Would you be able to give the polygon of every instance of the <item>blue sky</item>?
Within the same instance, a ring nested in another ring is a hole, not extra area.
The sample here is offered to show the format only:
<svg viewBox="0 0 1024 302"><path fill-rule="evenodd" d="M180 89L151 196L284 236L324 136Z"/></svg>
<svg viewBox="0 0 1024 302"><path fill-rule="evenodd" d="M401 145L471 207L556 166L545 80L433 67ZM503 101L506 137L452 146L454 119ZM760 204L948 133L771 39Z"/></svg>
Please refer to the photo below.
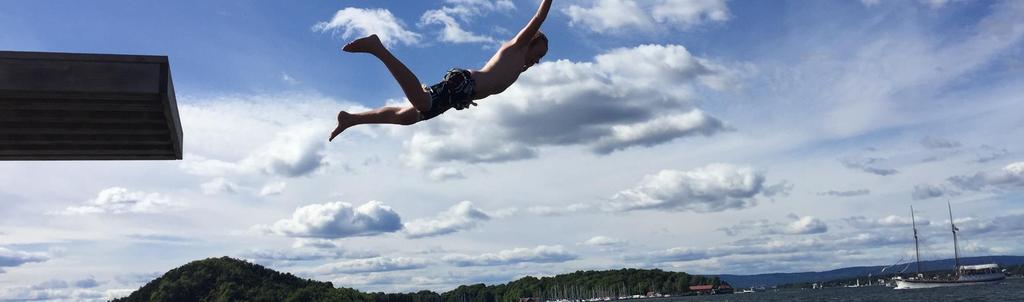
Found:
<svg viewBox="0 0 1024 302"><path fill-rule="evenodd" d="M556 0L544 29L551 41L549 54L505 92L480 101L480 106L411 126L359 126L326 143L337 110L359 111L407 101L385 68L370 55L342 53L339 48L351 39L376 31L425 84L435 83L449 67L480 68L498 46L525 25L540 1L531 0L393 1L268 1L7 1L0 10L0 50L169 55L185 136L185 160L157 162L5 162L0 177L0 300L92 301L124 295L163 272L192 260L228 255L339 286L378 291L448 290L460 284L504 282L527 275L550 275L584 269L657 268L695 273L754 273L823 270L846 266L888 264L913 253L908 206L916 206L928 260L952 256L945 202L950 202L964 237L964 255L1024 254L1024 208L1020 204L1024 184L1022 82L1024 71L1024 5L1017 1L894 1Z"/></svg>

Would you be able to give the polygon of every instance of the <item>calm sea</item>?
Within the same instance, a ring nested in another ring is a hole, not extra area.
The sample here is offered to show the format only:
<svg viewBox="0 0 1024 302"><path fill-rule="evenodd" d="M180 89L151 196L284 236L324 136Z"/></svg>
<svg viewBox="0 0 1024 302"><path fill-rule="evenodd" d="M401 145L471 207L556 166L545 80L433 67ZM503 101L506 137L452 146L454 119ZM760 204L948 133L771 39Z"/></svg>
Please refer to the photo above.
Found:
<svg viewBox="0 0 1024 302"><path fill-rule="evenodd" d="M911 290L896 290L884 287L832 288L813 290L784 290L742 294L709 296L676 297L665 299L659 299L658 301L686 302L691 301L898 301L902 302L911 301L941 302L952 301L1024 301L1024 279L1009 279L998 284Z"/></svg>

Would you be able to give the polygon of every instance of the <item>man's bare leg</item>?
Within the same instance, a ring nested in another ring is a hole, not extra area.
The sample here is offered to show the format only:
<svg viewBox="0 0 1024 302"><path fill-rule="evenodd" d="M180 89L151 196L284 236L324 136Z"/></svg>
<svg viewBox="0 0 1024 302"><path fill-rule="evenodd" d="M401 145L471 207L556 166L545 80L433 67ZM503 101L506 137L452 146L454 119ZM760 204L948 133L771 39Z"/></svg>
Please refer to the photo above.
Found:
<svg viewBox="0 0 1024 302"><path fill-rule="evenodd" d="M429 94L424 91L418 78L399 60L391 54L381 42L377 35L372 35L355 40L343 47L343 51L355 53L363 52L372 54L385 64L388 69L401 87L407 98L414 107L422 112L428 112L431 106Z"/></svg>
<svg viewBox="0 0 1024 302"><path fill-rule="evenodd" d="M377 109L361 113L351 114L342 110L337 115L338 125L334 131L332 131L329 141L331 141L344 130L350 127L361 124L387 124L410 125L420 121L420 113L414 107L384 107Z"/></svg>

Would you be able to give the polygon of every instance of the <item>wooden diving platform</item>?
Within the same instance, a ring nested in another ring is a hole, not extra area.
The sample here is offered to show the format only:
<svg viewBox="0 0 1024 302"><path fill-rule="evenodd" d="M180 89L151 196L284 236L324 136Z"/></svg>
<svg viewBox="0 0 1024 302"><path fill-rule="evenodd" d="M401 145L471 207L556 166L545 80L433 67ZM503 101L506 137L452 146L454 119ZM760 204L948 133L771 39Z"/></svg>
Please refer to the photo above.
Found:
<svg viewBox="0 0 1024 302"><path fill-rule="evenodd" d="M182 160L182 131L167 56L54 53L0 51L0 160Z"/></svg>

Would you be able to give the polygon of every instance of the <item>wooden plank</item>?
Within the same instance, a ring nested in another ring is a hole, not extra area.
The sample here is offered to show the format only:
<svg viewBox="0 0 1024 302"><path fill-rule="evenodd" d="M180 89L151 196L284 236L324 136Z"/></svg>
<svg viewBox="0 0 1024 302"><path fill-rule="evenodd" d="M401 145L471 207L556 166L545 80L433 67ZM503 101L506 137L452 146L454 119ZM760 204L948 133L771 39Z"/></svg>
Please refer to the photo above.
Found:
<svg viewBox="0 0 1024 302"><path fill-rule="evenodd" d="M128 54L104 54L82 53L44 52L6 51L0 51L0 59L38 60L51 61L87 61L110 62L143 63L167 64L167 56L142 55Z"/></svg>
<svg viewBox="0 0 1024 302"><path fill-rule="evenodd" d="M43 111L21 110L6 110L0 112L0 122L57 123L81 123L83 128L88 124L166 124L162 113L158 112L115 112L93 111Z"/></svg>
<svg viewBox="0 0 1024 302"><path fill-rule="evenodd" d="M109 134L137 134L141 135L150 134L170 134L162 124L87 124L84 128L82 123L56 122L51 123L41 122L0 122L0 134Z"/></svg>
<svg viewBox="0 0 1024 302"><path fill-rule="evenodd" d="M129 101L142 102L159 102L161 95L160 93L136 93L114 92L78 92L56 91L8 90L0 90L0 99L37 99L41 100L52 99L71 99L94 100L120 101L131 102Z"/></svg>
<svg viewBox="0 0 1024 302"><path fill-rule="evenodd" d="M6 135L0 134L0 146L11 146L15 147L19 146L38 145L60 146L77 145L116 145L137 146L141 145L170 146L167 135L70 135L63 134L55 135Z"/></svg>
<svg viewBox="0 0 1024 302"><path fill-rule="evenodd" d="M92 155L88 156L68 155L46 156L8 156L0 155L0 161L156 161L179 160L171 154L166 155L143 156L137 155Z"/></svg>
<svg viewBox="0 0 1024 302"><path fill-rule="evenodd" d="M43 140L0 140L0 148L6 147L13 148L20 148L25 149L36 146L46 146L54 148L69 148L85 146L100 145L109 145L116 144L119 146L162 146L170 150L170 146L166 140L147 140L125 141L99 140L69 140L65 141Z"/></svg>
<svg viewBox="0 0 1024 302"><path fill-rule="evenodd" d="M167 135L150 135L128 134L107 135L87 134L68 134L64 133L43 135L39 134L25 134L21 133L15 134L4 134L0 133L0 140L13 141L47 140L56 141L72 141L76 140L93 141L100 141L104 140L111 141L146 141L144 140L161 141L168 145Z"/></svg>
<svg viewBox="0 0 1024 302"><path fill-rule="evenodd" d="M92 156L96 155L117 156L126 156L130 155L137 156L174 156L173 151L168 148L164 149L132 150L126 153L125 150L110 149L90 150L34 150L29 156L23 150L4 150L0 149L0 157L5 156L39 157L54 156Z"/></svg>
<svg viewBox="0 0 1024 302"><path fill-rule="evenodd" d="M73 61L52 61L9 59L0 59L0 90L56 91L65 92L118 92L141 93L154 93L159 91L160 64L143 63Z"/></svg>
<svg viewBox="0 0 1024 302"><path fill-rule="evenodd" d="M116 112L123 111L162 112L164 109L159 102L135 102L71 99L52 99L42 100L20 99L0 99L0 110L8 111L13 110L50 111L107 111Z"/></svg>

